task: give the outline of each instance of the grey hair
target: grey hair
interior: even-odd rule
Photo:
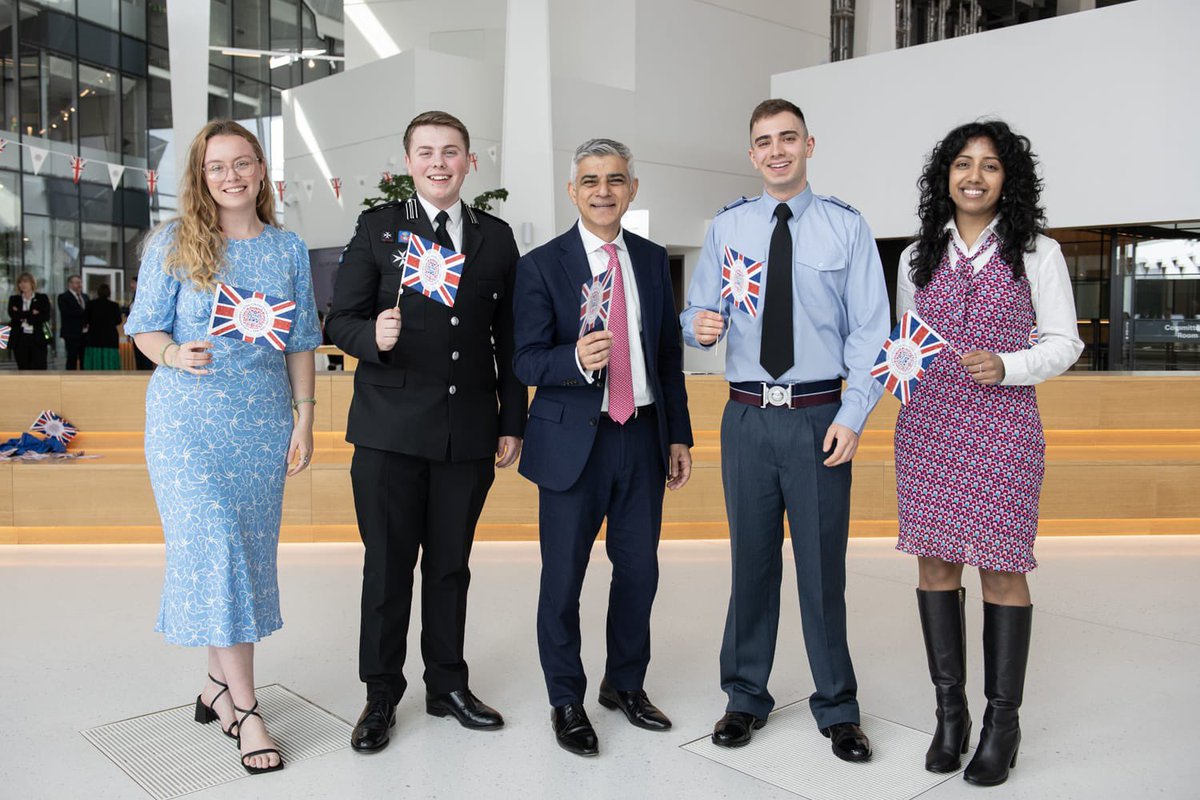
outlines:
[[[593,138],[584,142],[577,147],[572,160],[572,184],[578,179],[578,166],[583,159],[590,157],[618,156],[626,161],[630,179],[635,178],[633,153],[628,146],[615,140],[604,138]]]

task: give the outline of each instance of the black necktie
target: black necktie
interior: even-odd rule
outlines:
[[[435,231],[435,237],[438,244],[451,250],[455,249],[454,245],[447,228],[447,224],[449,220],[449,216],[447,212],[442,210],[435,217],[436,226]]]
[[[792,305],[792,265],[793,247],[791,234],[787,223],[792,214],[790,207],[785,203],[780,203],[776,208],[774,214],[776,221],[770,244],[767,265],[767,283],[765,292],[761,336],[760,363],[773,378],[777,379],[794,365]]]

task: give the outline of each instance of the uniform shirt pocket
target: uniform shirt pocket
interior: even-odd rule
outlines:
[[[797,258],[794,273],[796,280],[796,287],[801,303],[806,306],[827,307],[833,304],[841,305],[847,277],[847,259],[843,253],[805,253]]]

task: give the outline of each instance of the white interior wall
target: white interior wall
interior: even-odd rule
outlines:
[[[352,69],[409,49],[418,48],[474,58],[500,68],[504,62],[506,0],[344,0],[346,68]]]
[[[287,215],[288,227],[298,232],[311,248],[342,246],[349,240],[364,197],[379,195],[377,184],[383,171],[404,172],[402,134],[410,119],[418,112],[438,107],[461,118],[471,133],[471,148],[478,156],[478,171],[470,172],[462,190],[466,199],[500,185],[500,164],[491,160],[486,151],[500,141],[501,76],[481,61],[421,50],[409,51],[284,92],[284,139]],[[343,180],[342,198],[337,201],[327,178],[337,176]],[[313,199],[309,200],[301,188],[303,179],[314,180]],[[442,81],[445,75],[454,75],[454,81]]]
[[[1046,187],[1043,196],[1051,226],[1066,227],[1200,219],[1200,148],[1196,147],[1200,108],[1194,99],[1195,78],[1200,74],[1200,50],[1193,39],[1200,28],[1200,4],[1190,0],[1141,0],[1130,3],[778,75],[772,78],[772,93],[794,100],[804,109],[817,144],[809,169],[815,191],[837,195],[863,211],[877,237],[906,237],[915,231],[916,182],[929,149],[953,126],[984,116],[999,116],[1030,138],[1042,164]]]

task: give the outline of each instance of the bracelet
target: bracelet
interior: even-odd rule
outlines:
[[[309,398],[293,399],[292,398],[291,403],[293,410],[298,410],[299,406],[306,403],[312,404],[315,408],[316,400],[313,396]]]
[[[166,362],[165,355],[168,348],[173,345],[178,346],[174,341],[168,341],[163,347],[160,352],[160,357],[159,362],[160,364],[169,368],[173,368],[173,365]]]

